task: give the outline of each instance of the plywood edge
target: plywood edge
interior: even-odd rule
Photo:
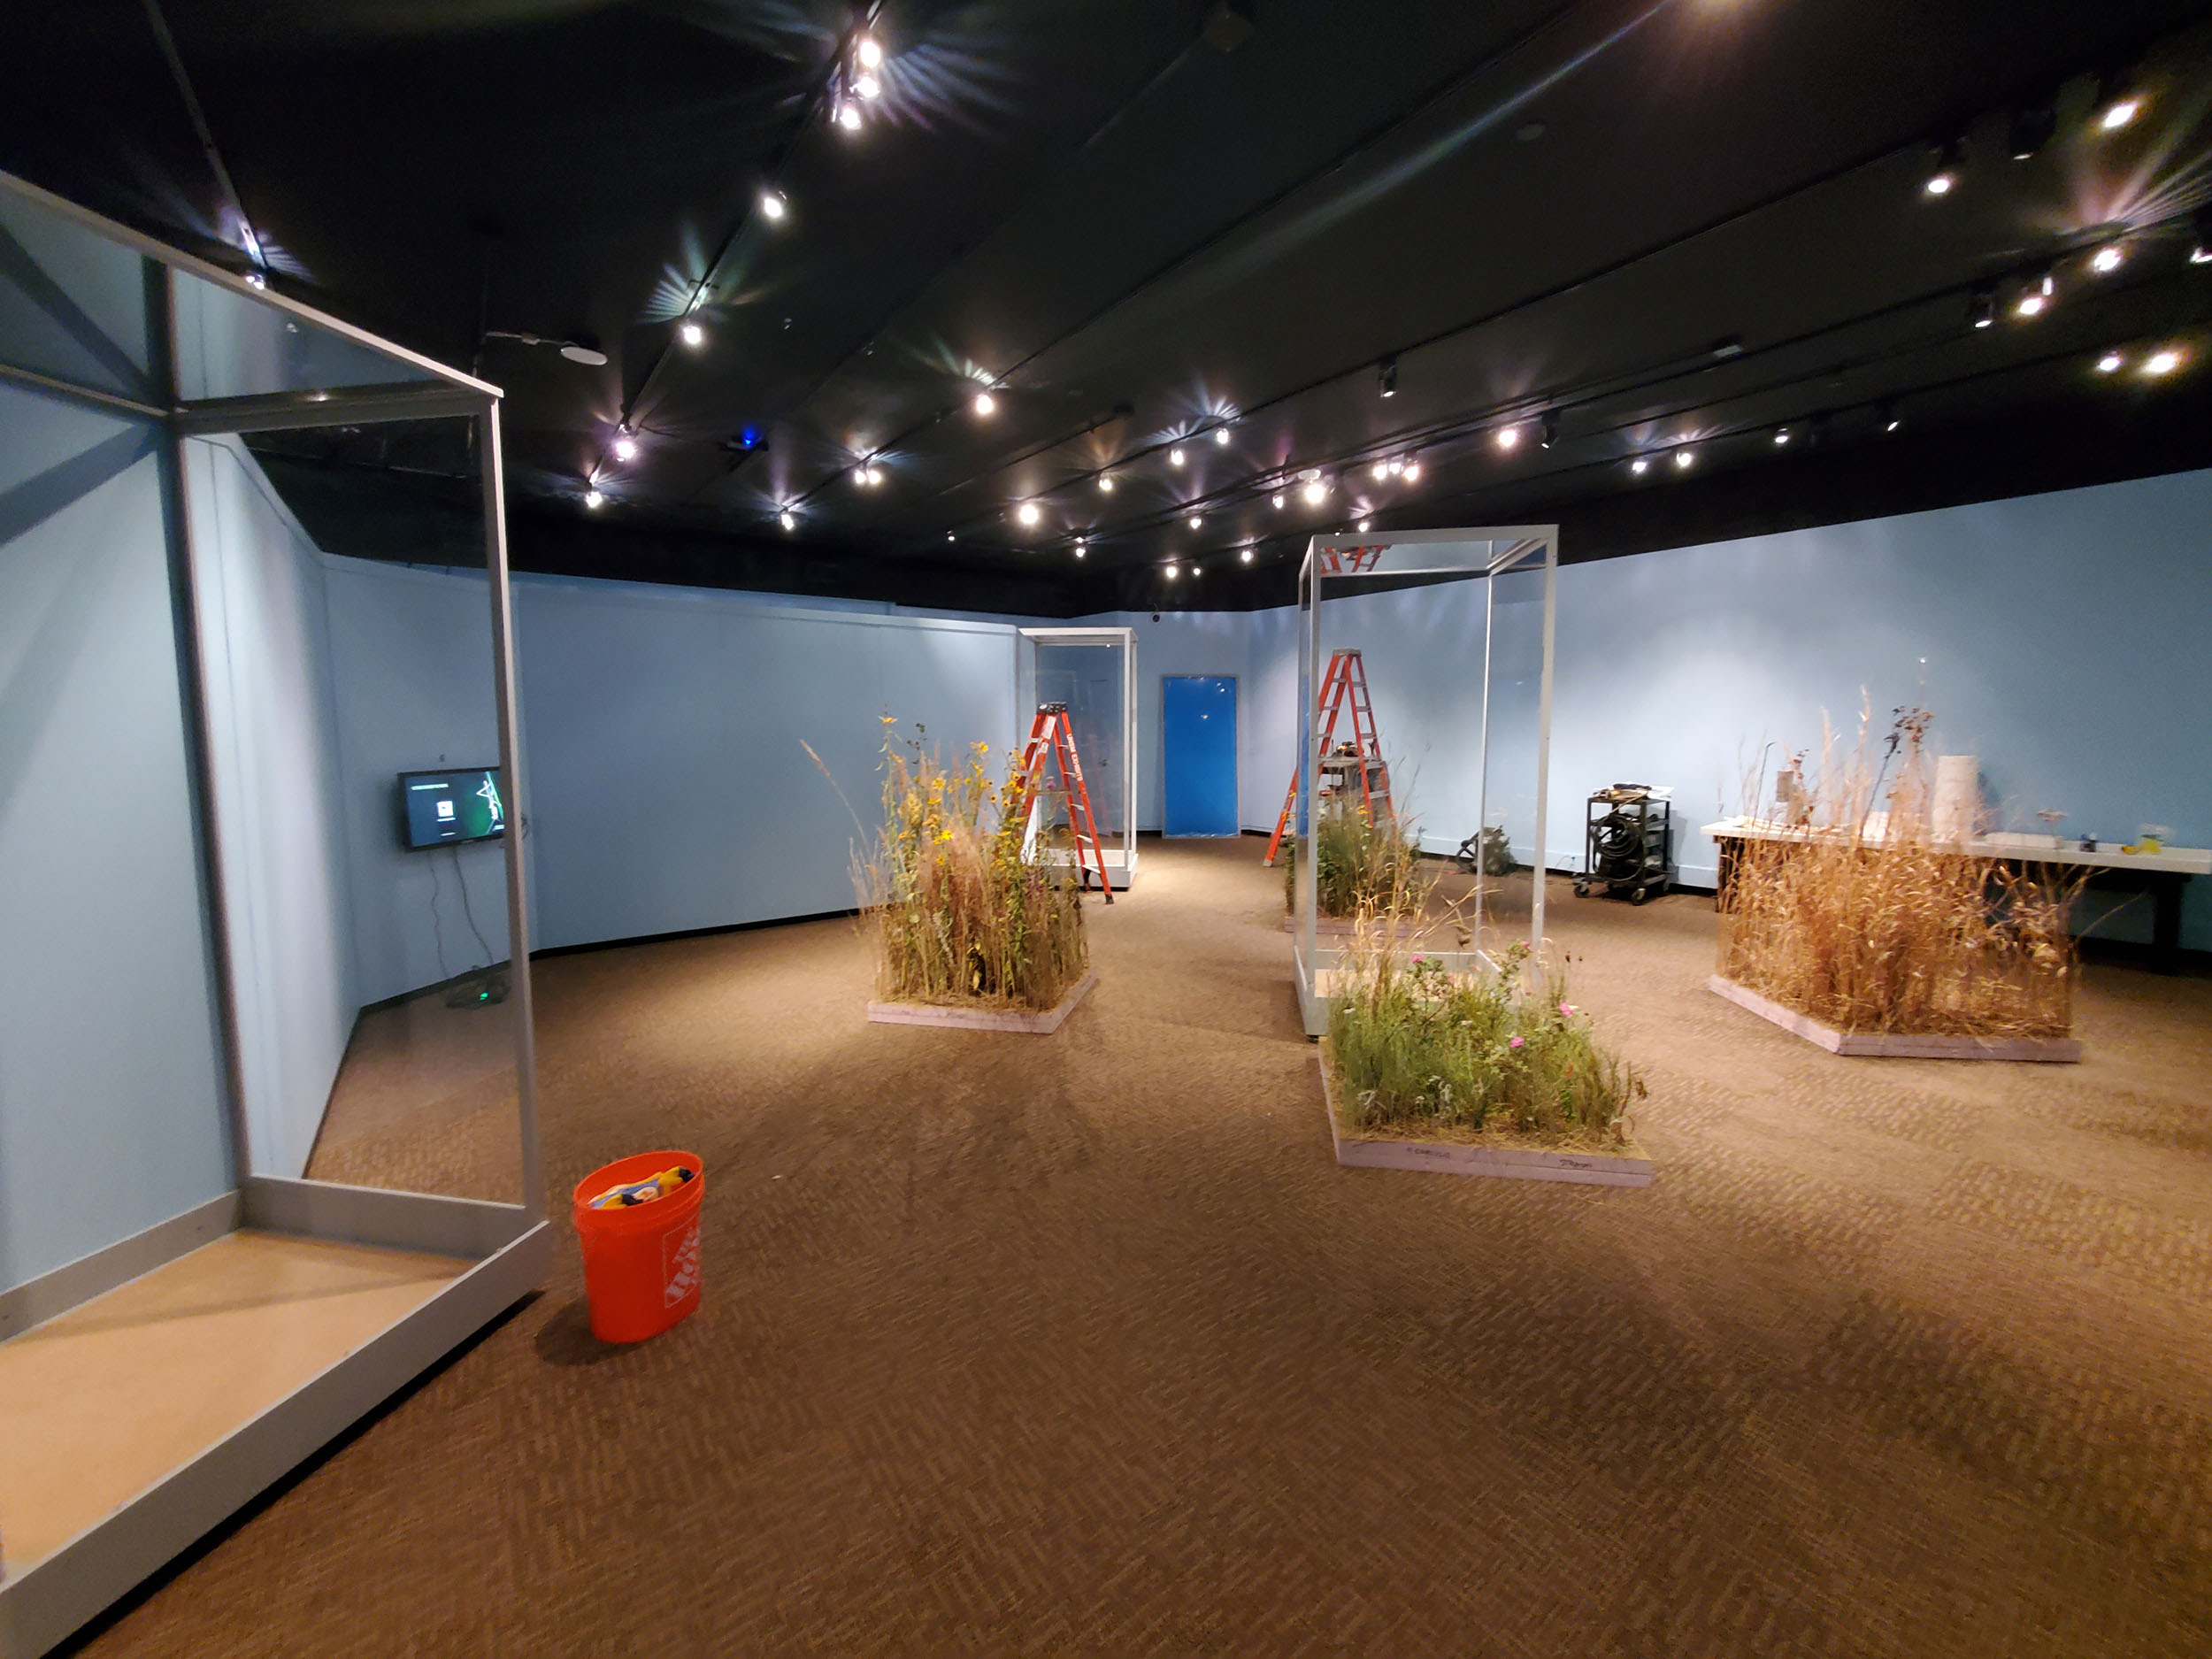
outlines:
[[[1989,1039],[1955,1035],[1843,1032],[1763,996],[1717,973],[1709,978],[1708,989],[1831,1053],[1848,1057],[1925,1058],[2054,1063],[2078,1063],[2083,1056],[2083,1044],[2075,1038],[2014,1038]]]
[[[871,1022],[1045,1034],[1056,1032],[1092,988],[1097,979],[1097,970],[1092,967],[1053,1009],[1039,1011],[1022,1011],[897,1002],[871,1002],[867,1006],[867,1018]]]
[[[1431,1171],[1463,1175],[1639,1187],[1650,1185],[1656,1169],[1653,1161],[1646,1158],[1568,1150],[1497,1147],[1395,1138],[1373,1138],[1348,1135],[1343,1132],[1336,1109],[1333,1080],[1325,1049],[1316,1054],[1321,1072],[1324,1104],[1336,1159],[1340,1166]]]
[[[241,1225],[242,1194],[234,1190],[224,1194],[127,1238],[0,1294],[0,1340],[19,1333],[118,1287],[237,1228]]]
[[[541,1219],[456,1279],[436,1295],[33,1566],[0,1584],[0,1655],[8,1659],[45,1653],[536,1288],[549,1264],[553,1228]]]

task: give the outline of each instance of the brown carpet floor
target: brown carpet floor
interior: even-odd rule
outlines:
[[[1311,1048],[1297,1033],[1278,879],[1248,841],[1146,847],[1138,890],[1092,920],[1101,985],[1056,1038],[867,1025],[868,964],[848,924],[814,924],[559,958],[540,968],[547,1162],[557,1194],[616,1154],[680,1143],[707,1160],[706,1302],[687,1325],[634,1349],[603,1349],[587,1334],[572,1249],[533,1302],[104,1632],[97,1655],[856,1654],[2202,1655],[2212,1651],[2212,982],[2093,968],[2080,1006],[2087,1063],[2073,1067],[1838,1060],[1704,992],[1716,921],[1706,901],[1556,902],[1554,931],[1578,956],[1578,997],[1651,1080],[1638,1132],[1662,1170],[1642,1192],[1337,1169],[1331,1159]],[[338,1133],[353,1179],[375,1164],[375,1134]],[[440,1111],[458,1178],[472,1142]]]

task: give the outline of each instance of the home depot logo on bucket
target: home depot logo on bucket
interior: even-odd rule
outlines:
[[[682,1227],[664,1234],[662,1240],[664,1306],[672,1307],[697,1290],[700,1285],[700,1225],[696,1215]]]

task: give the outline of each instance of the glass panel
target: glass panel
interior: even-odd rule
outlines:
[[[176,275],[178,373],[180,394],[187,400],[435,380],[434,374],[284,311],[180,271]]]
[[[1135,823],[1134,637],[1132,630],[1118,628],[1024,629],[1018,660],[1018,709],[1025,734],[1039,705],[1051,702],[1065,704],[1110,879],[1118,888],[1127,886],[1136,866]],[[1065,823],[1065,809],[1056,797],[1048,797],[1056,822]]]
[[[0,361],[78,385],[119,394],[160,406],[167,401],[152,394],[149,375],[147,265],[142,257],[31,202],[0,194]]]
[[[521,1193],[514,1011],[508,1002],[507,837],[518,819],[499,764],[488,582],[483,570],[406,566],[418,547],[393,545],[385,558],[332,556],[312,543],[248,445],[230,436],[188,444],[201,633],[209,680],[212,755],[253,1169],[260,1173],[518,1202]],[[393,425],[393,439],[471,457],[449,421]],[[357,471],[352,488],[382,489],[382,475]],[[365,502],[360,534],[387,521]]]

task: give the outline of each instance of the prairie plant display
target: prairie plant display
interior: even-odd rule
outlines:
[[[1786,820],[1762,826],[1787,832],[1779,841],[1739,841],[1718,953],[1720,975],[1839,1031],[1982,1037],[2062,1037],[2070,1031],[2077,956],[2067,918],[2080,882],[2047,867],[2016,867],[1941,845],[1932,832],[1924,709],[1896,710],[1879,760],[1870,764],[1871,712],[1863,710],[1856,744],[1847,751],[1825,727],[1818,765],[1809,773],[1802,753],[1791,759]],[[1763,792],[1763,777],[1750,790],[1755,803]]]
[[[887,719],[881,827],[875,856],[857,871],[862,901],[879,939],[879,988],[887,1000],[1051,1009],[1084,976],[1088,962],[1079,874],[1071,862],[1024,861],[1025,819],[1017,759],[1010,756],[1004,776],[995,781],[987,769],[988,745],[975,743],[957,767],[948,769],[923,745],[921,726],[910,741],[894,737]],[[1033,851],[1049,847],[1057,833],[1047,831]]]
[[[1351,918],[1359,915],[1363,905],[1390,905],[1394,893],[1410,918],[1417,917],[1436,874],[1421,861],[1415,826],[1388,811],[1376,820],[1362,803],[1334,796],[1324,801],[1315,819],[1313,835],[1317,915],[1325,918]],[[1292,837],[1285,842],[1285,901],[1286,909],[1295,909],[1298,841]]]
[[[1595,1149],[1628,1148],[1628,1105],[1647,1092],[1632,1067],[1599,1047],[1585,1018],[1570,1000],[1564,965],[1539,968],[1525,942],[1498,952],[1494,967],[1455,972],[1432,955],[1402,953],[1394,918],[1371,910],[1363,915],[1338,970],[1325,1063],[1333,1066],[1340,1125],[1346,1133],[1397,1133],[1418,1137]]]

